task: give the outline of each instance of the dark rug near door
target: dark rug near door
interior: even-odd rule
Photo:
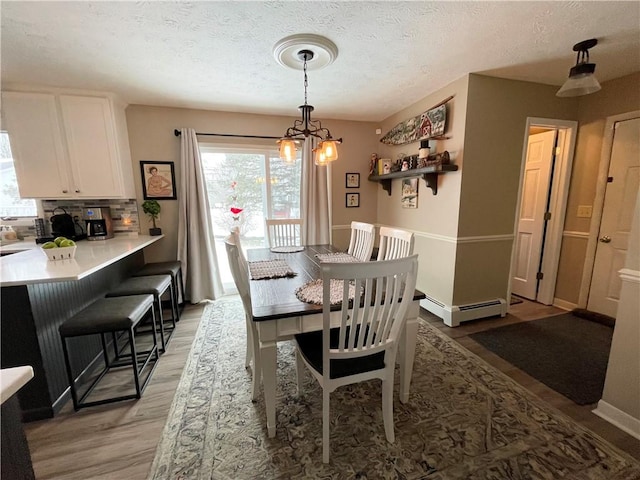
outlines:
[[[613,328],[567,313],[538,320],[520,323],[492,329],[470,335],[471,338],[533,377],[580,405],[594,404],[601,399],[613,332]]]

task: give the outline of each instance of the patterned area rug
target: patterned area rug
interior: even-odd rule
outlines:
[[[322,464],[321,423],[321,389],[307,373],[301,398],[296,396],[295,360],[291,343],[282,343],[278,350],[277,437],[267,438],[263,403],[250,401],[250,372],[244,369],[245,342],[244,313],[239,298],[235,296],[221,299],[206,307],[149,475],[150,479],[472,479],[640,479],[640,463],[566,417],[466,350],[425,323],[420,323],[409,404],[401,404],[395,391],[394,412],[396,440],[394,444],[387,443],[382,422],[380,381],[372,381],[340,388],[331,394],[331,464]]]

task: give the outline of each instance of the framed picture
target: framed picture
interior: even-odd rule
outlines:
[[[359,193],[347,193],[346,196],[346,207],[349,208],[355,207],[359,207]]]
[[[175,175],[174,162],[154,161],[140,161],[143,195],[145,200],[152,199],[176,199]]]
[[[360,174],[358,173],[346,173],[346,188],[359,188],[360,186]]]
[[[402,186],[401,203],[403,208],[416,209],[418,200],[418,178],[406,178],[402,180]]]

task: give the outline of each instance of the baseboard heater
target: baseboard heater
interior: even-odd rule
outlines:
[[[499,298],[483,302],[463,305],[449,306],[427,295],[425,299],[421,300],[420,305],[430,312],[443,319],[444,324],[451,327],[459,326],[462,322],[499,315],[504,318],[507,312],[507,303],[505,299]]]

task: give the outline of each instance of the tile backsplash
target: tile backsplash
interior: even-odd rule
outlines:
[[[50,231],[50,217],[55,214],[65,213],[60,209],[63,209],[74,218],[77,217],[80,225],[84,227],[82,220],[82,209],[89,207],[109,207],[112,219],[115,234],[131,233],[132,232],[138,233],[140,230],[137,199],[111,199],[109,200],[43,200],[42,204],[44,211],[45,224],[48,232]],[[33,231],[32,235],[35,235],[35,227],[31,227]],[[21,236],[26,235],[22,232]]]

